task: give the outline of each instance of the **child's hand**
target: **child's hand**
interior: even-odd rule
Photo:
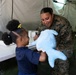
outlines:
[[[43,52],[39,53],[41,54],[39,60],[40,62],[44,62],[45,61],[47,56],[45,52]]]

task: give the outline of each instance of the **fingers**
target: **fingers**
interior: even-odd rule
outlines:
[[[35,41],[38,37],[38,35],[35,35],[34,38]]]

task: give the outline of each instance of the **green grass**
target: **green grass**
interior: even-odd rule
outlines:
[[[16,59],[14,58],[11,59],[3,62],[0,62],[0,69],[1,67],[0,75],[17,75],[18,71]],[[74,37],[74,51],[73,55],[70,59],[69,62],[70,60],[70,71],[69,69],[70,75],[76,75],[76,37]],[[43,75],[44,73],[44,75],[49,75],[50,71],[46,74],[47,71],[46,68],[50,68],[48,66],[44,67],[42,66],[38,66],[38,68],[40,71],[41,72],[42,72],[42,69],[45,69]],[[42,75],[41,73],[38,75],[40,75],[41,74]],[[43,65],[44,65],[44,64],[43,63]],[[45,65],[46,65],[46,64],[45,63]]]
[[[10,59],[6,61],[0,63],[1,72],[0,75],[17,75],[18,71],[16,60],[17,59],[14,58]]]

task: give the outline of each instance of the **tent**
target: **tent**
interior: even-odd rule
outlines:
[[[6,27],[5,27],[9,20],[13,19],[17,19],[22,23],[25,28],[30,30],[35,29],[36,29],[36,27],[40,25],[40,10],[44,7],[49,6],[47,7],[52,7],[54,11],[55,14],[58,14],[63,16],[67,18],[71,24],[71,25],[73,29],[73,31],[76,31],[76,1],[74,0],[0,0],[0,31],[4,32],[7,31]]]

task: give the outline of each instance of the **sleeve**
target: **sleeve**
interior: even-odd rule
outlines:
[[[39,31],[39,35],[41,31],[47,29],[46,26],[42,25],[41,25],[35,30]]]
[[[73,55],[73,39],[72,32],[72,28],[69,23],[66,23],[66,24],[62,26],[62,29],[61,27],[59,34],[59,38],[58,36],[59,40],[58,38],[57,48],[63,52],[68,58],[71,57],[72,53]]]
[[[39,63],[39,59],[40,55],[39,53],[32,50],[28,49],[26,55],[26,56],[30,62],[37,65]]]

